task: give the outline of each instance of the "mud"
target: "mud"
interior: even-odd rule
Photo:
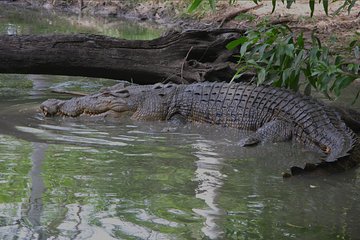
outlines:
[[[271,24],[285,23],[295,32],[303,32],[306,39],[310,39],[312,32],[335,53],[341,52],[345,55],[350,42],[357,39],[360,41],[360,8],[359,3],[355,4],[349,14],[346,8],[338,14],[334,15],[336,11],[341,5],[343,1],[329,3],[329,15],[327,16],[324,11],[322,5],[317,3],[315,6],[314,16],[310,18],[310,8],[307,0],[301,0],[294,3],[289,10],[285,5],[279,1],[273,14],[271,1],[264,1],[257,5],[250,1],[239,1],[231,6],[228,1],[218,1],[217,7],[217,11],[211,11],[206,5],[206,0],[194,14],[188,14],[187,9],[190,2],[177,0],[171,1],[165,1],[157,0],[140,2],[132,1],[110,1],[89,0],[69,1],[51,0],[53,1],[24,0],[8,1],[8,3],[21,5],[25,7],[34,8],[44,8],[53,11],[63,11],[81,15],[93,15],[109,18],[121,18],[132,19],[144,23],[159,24],[166,28],[173,30],[200,29],[210,29],[223,27],[240,28],[252,28],[261,22],[267,21]]]

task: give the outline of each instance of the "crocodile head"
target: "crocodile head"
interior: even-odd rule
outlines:
[[[83,115],[97,115],[102,116],[110,114],[117,114],[129,111],[134,111],[134,104],[137,100],[136,99],[139,94],[134,94],[130,97],[129,89],[128,89],[122,85],[114,89],[113,87],[106,89],[99,93],[70,99],[71,100],[65,100],[51,99],[47,100],[40,105],[41,110],[45,116],[62,116],[77,117]]]
[[[109,116],[119,117],[125,112],[136,112],[132,116],[133,119],[147,119],[160,120],[166,118],[169,108],[169,102],[176,89],[175,84],[136,85],[132,85],[121,83],[105,89],[98,93],[66,100],[49,99],[41,104],[40,108],[45,116],[62,116],[77,117],[83,115],[88,115],[104,117]]]

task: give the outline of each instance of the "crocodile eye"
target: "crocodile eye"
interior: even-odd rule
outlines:
[[[116,93],[123,94],[124,93],[128,93],[130,92],[126,89],[122,89],[114,91]]]
[[[162,83],[158,83],[154,85],[153,89],[159,89],[163,88],[163,84]]]
[[[130,96],[129,91],[126,89],[119,89],[121,90],[110,91],[106,91],[102,93],[103,96],[108,97],[112,96],[115,97],[125,98]]]

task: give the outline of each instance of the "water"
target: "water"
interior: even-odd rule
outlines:
[[[163,30],[154,26],[142,26],[137,23],[129,21],[124,22],[113,18],[106,19],[97,17],[81,17],[73,15],[59,14],[46,10],[40,10],[24,9],[20,7],[8,6],[0,3],[0,33],[10,35],[19,34],[40,34],[63,33],[69,34],[72,33],[93,33],[134,40],[137,39],[152,39],[159,36]]]
[[[48,98],[68,98],[69,96],[53,93],[51,89],[91,92],[115,82],[110,80],[51,76],[27,75],[0,75],[0,239],[312,239],[357,239],[360,234],[359,226],[360,204],[359,169],[336,175],[283,180],[280,174],[294,164],[298,164],[318,158],[315,154],[303,151],[300,147],[290,143],[272,144],[249,148],[238,148],[235,143],[239,137],[248,133],[204,125],[187,125],[172,133],[160,132],[168,123],[154,122],[135,122],[125,118],[118,122],[103,121],[98,119],[44,118],[38,111],[39,103]],[[0,29],[11,23],[21,32],[30,27],[19,24],[13,19],[29,17],[29,12],[5,15],[13,9],[0,12]],[[62,30],[46,24],[49,18],[48,14],[31,11],[40,21],[31,26],[33,33]],[[63,16],[51,15],[55,22]],[[96,29],[92,28],[92,32],[102,31],[99,24]],[[37,26],[43,30],[36,30]]]

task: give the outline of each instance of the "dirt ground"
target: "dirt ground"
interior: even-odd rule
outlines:
[[[288,9],[280,0],[277,0],[277,5],[274,13],[271,13],[272,9],[271,1],[263,1],[256,5],[253,1],[245,0],[239,0],[234,4],[229,4],[229,0],[217,0],[217,11],[211,11],[205,0],[195,12],[191,14],[187,13],[187,9],[192,0],[151,0],[147,1],[137,0],[132,1],[110,0],[49,0],[45,1],[41,0],[16,0],[20,2],[49,9],[61,9],[70,12],[79,13],[81,8],[81,14],[99,15],[106,17],[120,17],[131,18],[145,22],[154,22],[162,25],[170,29],[177,29],[181,30],[193,28],[244,27],[251,28],[265,19],[274,24],[279,23],[283,23],[289,26],[296,32],[304,32],[305,37],[310,37],[313,30],[323,43],[327,45],[334,51],[343,51],[351,41],[356,39],[360,40],[360,2],[356,2],[349,15],[346,8],[337,15],[332,14],[343,4],[344,0],[333,2],[329,2],[329,16],[326,15],[321,4],[316,1],[314,16],[310,18],[310,8],[307,0],[299,0]],[[240,12],[241,19],[235,17]]]
[[[273,23],[284,23],[291,27],[295,32],[303,31],[306,38],[310,37],[313,30],[321,41],[326,44],[335,51],[346,48],[351,41],[355,39],[360,39],[360,35],[356,36],[356,32],[360,34],[360,2],[356,3],[349,15],[346,7],[337,16],[333,13],[343,4],[344,0],[329,3],[329,14],[327,17],[323,9],[323,6],[316,1],[314,16],[310,18],[310,9],[308,0],[299,0],[288,9],[280,0],[277,1],[277,5],[274,13],[272,13],[272,5],[271,1],[263,1],[256,5],[253,1],[245,0],[239,0],[233,5],[229,4],[229,0],[217,0],[217,11],[211,11],[205,0],[199,8],[192,14],[188,14],[187,9],[192,0],[162,0],[140,1],[130,4],[126,1],[110,0],[105,1],[97,0],[83,0],[85,8],[82,10],[91,14],[123,16],[138,19],[144,21],[154,21],[170,28],[178,28],[182,29],[191,28],[236,27],[253,27],[260,22],[266,19]],[[234,19],[239,11],[243,11],[242,15],[248,18]],[[226,19],[232,15],[232,20]]]
[[[308,1],[303,0],[295,2],[289,9],[278,0],[274,13],[271,13],[272,9],[271,1],[262,1],[259,5],[255,5],[252,1],[238,1],[237,5],[231,6],[224,4],[218,6],[218,11],[212,15],[205,16],[203,21],[211,22],[215,21],[220,22],[228,15],[242,9],[246,11],[243,15],[249,19],[238,20],[234,19],[223,25],[223,27],[252,27],[266,18],[269,22],[276,23],[283,23],[288,25],[296,32],[302,31],[309,37],[313,30],[319,38],[333,49],[341,49],[347,47],[352,40],[360,39],[360,35],[356,35],[356,33],[360,34],[360,4],[358,3],[354,6],[348,15],[347,7],[337,15],[333,13],[342,5],[343,1],[329,3],[329,14],[327,17],[321,4],[316,3],[315,7],[314,16],[310,18],[310,9]]]

